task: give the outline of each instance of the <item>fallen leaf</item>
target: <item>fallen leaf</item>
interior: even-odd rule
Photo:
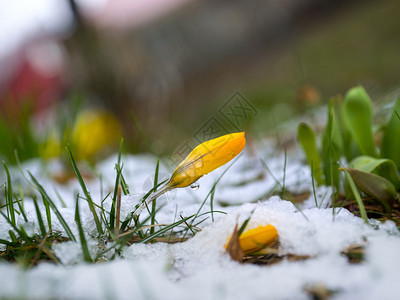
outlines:
[[[235,228],[228,243],[226,247],[226,250],[233,260],[240,262],[244,261],[243,260],[244,253],[240,245],[239,240],[239,236],[238,225],[236,224]]]

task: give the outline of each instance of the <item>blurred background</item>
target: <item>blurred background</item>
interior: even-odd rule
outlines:
[[[244,130],[260,138],[276,126],[315,106],[326,104],[331,97],[344,93],[352,86],[362,84],[375,100],[398,90],[400,74],[400,0],[258,0],[247,1],[231,0],[205,1],[185,0],[36,0],[0,0],[0,156],[10,162],[14,161],[14,148],[22,159],[40,156],[47,159],[61,154],[66,143],[70,143],[78,157],[92,161],[102,156],[107,149],[116,149],[122,135],[130,152],[152,151],[156,156],[187,152],[195,143],[221,133]]]

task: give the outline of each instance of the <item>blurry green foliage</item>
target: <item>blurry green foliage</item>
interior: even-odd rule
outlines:
[[[334,185],[337,193],[340,189],[339,174],[338,169],[340,157],[346,157],[348,168],[342,168],[349,174],[357,187],[368,196],[380,203],[386,211],[390,210],[397,198],[397,191],[400,191],[399,162],[400,144],[399,140],[400,126],[399,110],[400,106],[400,97],[396,100],[390,120],[384,127],[382,141],[379,155],[374,141],[372,101],[363,87],[358,86],[349,90],[343,102],[340,98],[331,101],[328,110],[328,122],[322,134],[322,151],[318,153],[322,159],[321,170],[315,170],[316,165],[310,163],[310,148],[315,148],[316,142],[301,133],[306,126],[309,132],[311,128],[303,123],[299,125],[299,131],[298,138],[310,164],[313,168],[313,173],[318,184]],[[322,181],[316,175],[320,172],[324,174]],[[317,154],[313,153],[313,161],[317,161],[321,158],[314,158]],[[314,134],[310,131],[308,137]]]
[[[25,160],[39,156],[38,155],[39,144],[32,129],[35,127],[31,123],[32,110],[29,105],[25,105],[20,109],[18,119],[12,118],[6,115],[0,116],[0,159],[4,160],[12,164],[16,164],[15,155],[16,150],[21,160]]]

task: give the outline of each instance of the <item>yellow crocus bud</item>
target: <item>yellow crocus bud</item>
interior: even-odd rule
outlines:
[[[147,203],[149,203],[166,192],[175,188],[179,188],[186,187],[197,181],[201,177],[209,173],[228,162],[238,155],[243,149],[246,143],[244,131],[225,135],[202,143],[195,148],[178,166],[167,183],[149,199]]]
[[[245,254],[253,253],[262,249],[273,243],[278,237],[278,233],[276,229],[273,225],[269,224],[265,226],[259,226],[253,229],[246,230],[240,235],[239,239],[239,243],[241,248]]]
[[[241,250],[242,255],[245,255],[256,252],[272,244],[278,237],[278,233],[276,229],[273,225],[267,224],[269,225],[262,226],[262,225],[255,228],[244,231],[237,240],[237,234],[236,237],[236,242],[234,239],[233,244],[238,242]],[[224,247],[229,251],[228,246],[232,241],[230,240],[235,237],[234,233],[228,240]]]
[[[242,151],[246,143],[244,131],[239,133],[234,133],[222,136],[205,142],[197,146],[178,166],[173,173],[167,185],[174,188],[181,187],[186,187],[198,180],[202,176],[207,174],[230,161]]]
[[[116,118],[109,112],[101,110],[85,110],[78,115],[72,133],[72,147],[75,153],[77,159],[84,159],[92,161],[100,154],[108,149],[117,147],[121,137],[121,126]]]

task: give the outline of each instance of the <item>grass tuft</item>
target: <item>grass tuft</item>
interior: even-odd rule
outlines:
[[[96,211],[94,203],[86,186],[74,159],[73,155],[69,146],[66,147],[68,153],[71,164],[76,177],[86,197],[87,202],[90,210],[93,216],[96,226],[99,235],[103,234],[103,231],[102,226]]]

